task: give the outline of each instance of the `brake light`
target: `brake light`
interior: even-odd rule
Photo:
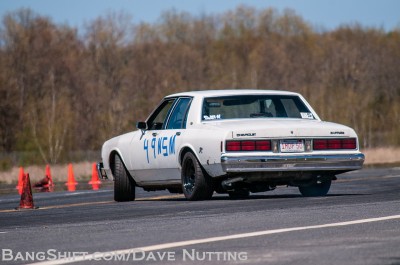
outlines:
[[[272,151],[272,144],[271,140],[228,140],[225,144],[225,149],[227,152],[244,151]],[[342,139],[313,139],[312,144],[313,150],[348,150],[357,149],[357,142],[356,138],[350,138]],[[273,147],[277,150],[277,145]],[[310,146],[307,150],[311,151]],[[307,144],[310,145],[311,143]],[[311,140],[308,141],[311,142]]]
[[[271,141],[256,141],[256,150],[259,151],[270,151],[271,149]]]
[[[328,149],[342,149],[342,147],[341,140],[335,139],[331,140],[328,140]]]
[[[327,140],[319,139],[315,139],[313,142],[313,149],[316,150],[323,150],[328,149],[328,145]]]
[[[356,138],[349,138],[347,139],[314,139],[313,142],[313,149],[316,150],[337,150],[352,149],[356,149],[357,147],[357,143]]]
[[[254,151],[255,149],[255,141],[241,141],[241,150],[244,151]]]
[[[342,141],[342,145],[343,149],[356,149],[357,147],[357,143],[355,138],[350,138],[352,139],[346,139]]]
[[[241,145],[240,141],[227,141],[226,144],[226,151],[241,151]]]
[[[226,141],[226,151],[270,151],[271,149],[271,141],[269,140],[247,140],[237,141],[233,140],[231,141]]]

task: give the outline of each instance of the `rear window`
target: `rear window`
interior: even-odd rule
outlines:
[[[244,95],[242,96],[230,96],[205,98],[203,103],[202,120],[237,119],[262,118],[288,118],[311,119],[315,119],[310,111],[298,96],[278,95]]]

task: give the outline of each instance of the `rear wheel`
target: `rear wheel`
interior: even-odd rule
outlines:
[[[327,180],[323,182],[317,182],[311,185],[304,186],[300,186],[299,189],[300,192],[303,196],[308,197],[314,197],[323,196],[327,195],[331,185],[331,180]]]
[[[135,182],[126,169],[121,159],[117,154],[114,159],[114,168],[113,172],[114,176],[114,200],[118,202],[131,201],[135,200]]]
[[[188,200],[207,200],[211,198],[213,194],[213,189],[212,180],[210,176],[208,176],[206,172],[204,172],[196,158],[194,154],[189,152],[184,155],[182,163],[181,179],[182,183],[182,189],[185,196]]]

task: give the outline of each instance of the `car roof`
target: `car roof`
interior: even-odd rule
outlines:
[[[271,95],[275,94],[284,95],[299,95],[298,93],[286,91],[278,90],[261,90],[241,89],[237,89],[233,90],[214,90],[192,91],[184,92],[173,94],[166,97],[180,97],[184,96],[197,97],[210,97],[227,96],[244,95],[242,94],[251,95],[269,94]]]

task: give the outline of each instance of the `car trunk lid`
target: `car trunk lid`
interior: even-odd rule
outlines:
[[[232,139],[246,138],[297,138],[320,137],[349,137],[352,133],[352,129],[343,125],[327,122],[323,122],[316,120],[290,119],[253,119],[251,120],[236,120],[215,122],[213,125],[221,129],[226,129],[231,131]]]

